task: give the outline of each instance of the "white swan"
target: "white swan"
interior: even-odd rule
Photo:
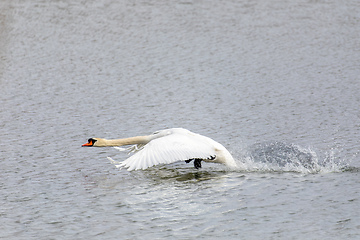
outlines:
[[[103,147],[112,146],[135,145],[127,150],[138,152],[122,162],[118,162],[117,167],[125,167],[129,171],[141,169],[145,169],[152,166],[160,164],[168,164],[180,161],[190,162],[190,161],[194,160],[194,168],[201,168],[201,161],[218,163],[222,163],[229,167],[236,167],[236,163],[235,161],[229,152],[224,146],[210,138],[197,134],[182,128],[172,128],[159,131],[147,136],[141,136],[119,139],[110,140],[99,138],[89,138],[88,143],[81,145],[84,147]],[[110,157],[109,159],[113,161]]]

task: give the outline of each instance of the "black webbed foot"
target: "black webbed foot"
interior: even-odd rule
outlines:
[[[203,160],[199,159],[194,159],[194,166],[197,170],[198,169],[202,167],[201,165],[201,161]]]
[[[194,160],[194,166],[197,170],[198,169],[202,167],[201,164],[202,159],[188,159],[190,160],[185,160],[186,163],[189,163]]]

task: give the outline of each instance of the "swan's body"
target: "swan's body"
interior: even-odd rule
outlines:
[[[152,166],[160,164],[168,164],[180,161],[184,161],[189,162],[193,159],[195,168],[201,167],[201,161],[226,164],[224,165],[231,167],[236,167],[235,161],[229,152],[224,146],[208,137],[193,133],[188,130],[181,128],[173,128],[155,132],[152,135],[110,140],[99,138],[90,138],[87,143],[81,146],[90,146],[99,147],[132,145],[136,145],[132,148],[136,153],[124,161],[119,163],[117,166],[127,168],[128,171],[141,169],[145,169]]]

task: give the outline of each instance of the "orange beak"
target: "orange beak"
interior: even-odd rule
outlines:
[[[89,139],[89,142],[82,145],[82,147],[92,147],[93,145],[93,140],[91,139]]]

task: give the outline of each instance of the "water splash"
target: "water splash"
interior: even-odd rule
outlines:
[[[306,148],[296,144],[273,141],[275,142],[271,142],[259,143],[251,146],[243,152],[241,159],[238,163],[240,169],[249,172],[295,172],[307,174],[316,173],[341,172],[345,171],[349,166],[345,161],[337,158],[336,151],[327,152],[323,157],[319,157],[318,153],[310,147]]]

